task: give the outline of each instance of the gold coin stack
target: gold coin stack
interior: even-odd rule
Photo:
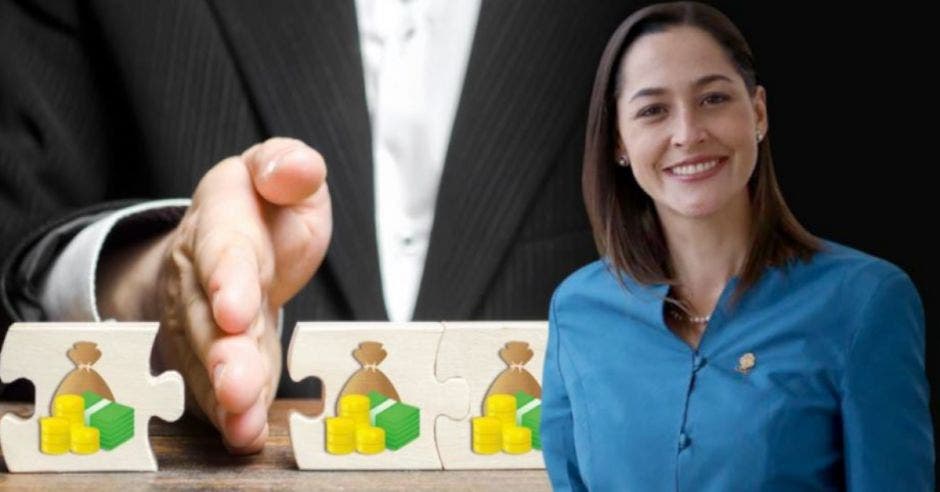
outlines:
[[[328,417],[326,420],[326,445],[328,453],[340,455],[352,453],[356,448],[356,425],[353,419],[346,417]]]
[[[494,417],[474,417],[472,420],[472,447],[474,452],[480,454],[494,454],[500,451],[502,443],[502,433],[503,425],[501,419]]]
[[[355,433],[356,445],[356,451],[362,454],[376,454],[384,451],[386,447],[385,440],[385,429],[366,425],[357,426]]]
[[[363,425],[367,426],[370,425],[369,413],[370,409],[370,401],[368,397],[364,395],[354,394],[348,394],[340,398],[339,407],[339,417],[344,417],[353,419],[357,427]]]
[[[71,452],[77,454],[93,454],[99,451],[100,447],[100,432],[98,428],[76,425],[71,427]]]
[[[67,419],[71,425],[84,425],[84,400],[80,395],[68,394],[64,394],[55,397],[53,404],[53,416]]]
[[[516,400],[513,395],[505,394],[493,394],[486,398],[485,405],[485,416],[490,417],[494,417],[500,420],[503,426],[515,426]]]
[[[41,453],[55,455],[64,454],[69,451],[70,443],[70,424],[68,419],[60,417],[43,417],[40,419]]]
[[[526,427],[516,426],[504,426],[502,433],[503,440],[502,447],[503,451],[510,454],[522,454],[530,451],[532,446],[531,442],[532,438],[530,429]]]

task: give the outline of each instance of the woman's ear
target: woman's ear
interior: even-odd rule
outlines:
[[[629,167],[630,163],[627,154],[622,138],[617,131],[616,142],[614,152],[614,158],[617,164],[623,167]]]
[[[752,98],[752,103],[755,113],[757,134],[761,136],[758,140],[762,140],[764,136],[766,136],[769,129],[769,120],[767,112],[766,95],[766,89],[762,86],[758,85],[755,90],[755,94]]]

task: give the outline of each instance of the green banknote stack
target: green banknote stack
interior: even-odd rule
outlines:
[[[98,428],[100,432],[100,448],[107,450],[111,450],[132,438],[134,434],[134,408],[111,401],[91,391],[86,391],[82,394],[85,410],[84,415],[86,426]]]
[[[532,447],[535,449],[541,449],[541,443],[539,430],[541,409],[541,400],[533,397],[523,391],[519,391],[514,394],[517,403],[516,420],[517,425],[531,429],[532,441]]]
[[[368,393],[370,404],[370,422],[373,426],[383,428],[386,436],[386,448],[390,450],[397,450],[419,437],[420,433],[420,413],[419,408],[390,399],[374,390]]]

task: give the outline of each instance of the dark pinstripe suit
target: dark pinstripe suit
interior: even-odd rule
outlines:
[[[286,327],[298,320],[385,319],[374,229],[371,142],[353,2],[327,1],[185,1],[4,3],[0,8],[0,139],[0,203],[4,215],[0,249],[8,256],[2,284],[7,317],[42,317],[31,301],[35,276],[76,227],[68,226],[38,248],[35,240],[70,213],[115,208],[117,200],[190,195],[199,178],[215,162],[271,135],[294,136],[316,148],[326,157],[334,212],[334,235],[325,264],[310,284],[286,307]],[[588,98],[599,55],[610,33],[633,7],[629,2],[532,1],[520,2],[484,0],[444,169],[427,259],[415,312],[415,319],[544,319],[551,290],[567,273],[596,257],[580,195],[580,160]],[[23,242],[26,231],[40,233]],[[7,255],[16,243],[22,249]]]

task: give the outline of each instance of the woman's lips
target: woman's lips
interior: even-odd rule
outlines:
[[[689,165],[677,166],[672,167],[663,171],[671,178],[687,182],[704,180],[718,173],[726,163],[728,159],[726,156],[717,160],[703,163]]]

